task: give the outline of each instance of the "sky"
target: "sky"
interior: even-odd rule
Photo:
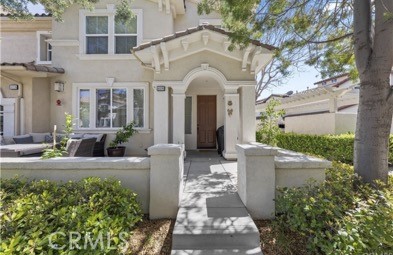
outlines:
[[[289,91],[293,91],[293,92],[306,90],[308,88],[314,88],[314,83],[321,80],[319,73],[315,68],[306,66],[308,67],[303,67],[301,71],[298,71],[293,74],[291,78],[287,79],[287,81],[282,86],[269,89],[263,92],[261,98],[267,97],[273,93],[279,94],[283,94]],[[31,13],[42,13],[45,11],[41,5],[34,5],[29,2],[28,7]]]

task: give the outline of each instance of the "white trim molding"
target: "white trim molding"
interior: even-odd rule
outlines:
[[[44,36],[52,38],[52,32],[50,31],[37,31],[36,34],[37,45],[36,52],[37,56],[36,57],[36,64],[43,64],[50,65],[52,62],[52,60],[41,60],[41,52],[42,50],[46,50],[47,52],[47,48],[45,49],[41,49],[41,36]],[[51,43],[49,41],[52,39],[48,39],[44,41],[52,46],[51,45]],[[49,52],[45,53],[48,54],[48,53]],[[48,59],[48,56],[47,57]]]

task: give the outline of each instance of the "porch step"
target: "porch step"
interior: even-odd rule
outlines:
[[[245,208],[180,208],[177,217],[173,233],[173,238],[172,249],[178,250],[219,249],[238,249],[247,247],[250,248],[260,247],[259,233],[257,228]]]
[[[261,251],[260,247],[256,247],[258,248],[250,249],[245,248],[233,249],[227,249],[201,250],[172,250],[171,255],[246,255],[244,254],[251,255],[263,255],[262,251]]]

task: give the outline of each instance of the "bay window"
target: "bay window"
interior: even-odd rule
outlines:
[[[77,94],[76,111],[75,111],[78,121],[78,129],[116,129],[121,127],[132,121],[135,123],[135,128],[140,129],[148,129],[147,113],[148,89],[147,85],[135,84],[121,84],[111,87],[102,86],[93,84],[75,84],[74,86]]]

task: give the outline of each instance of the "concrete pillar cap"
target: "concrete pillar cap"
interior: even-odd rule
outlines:
[[[148,148],[148,155],[152,156],[155,155],[176,155],[180,156],[182,153],[184,149],[184,145],[182,144],[158,144]]]

